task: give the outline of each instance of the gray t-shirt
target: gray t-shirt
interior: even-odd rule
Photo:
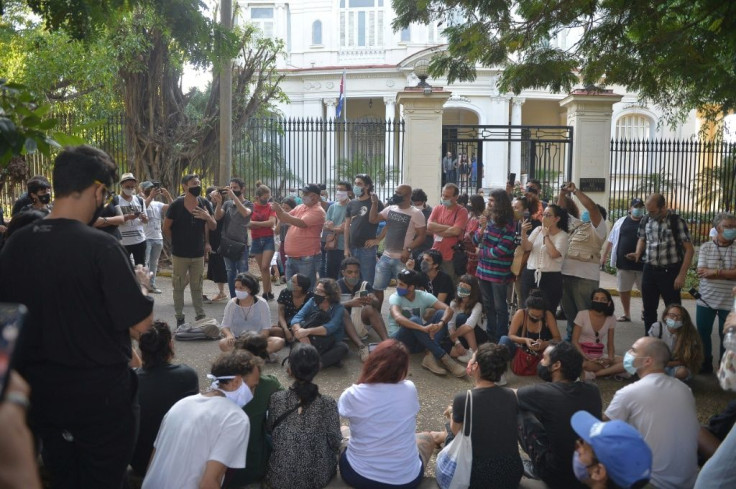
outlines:
[[[225,223],[223,228],[222,235],[233,241],[248,244],[248,240],[247,225],[249,224],[251,217],[244,217],[238,212],[238,208],[233,201],[229,200],[223,203],[222,207],[225,213],[223,219],[225,219]],[[252,210],[253,204],[247,200],[243,204]]]

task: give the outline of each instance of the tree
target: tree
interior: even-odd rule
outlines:
[[[577,0],[392,0],[397,16],[393,24],[394,29],[406,28],[412,23],[442,23],[448,43],[446,50],[436,53],[430,64],[430,74],[435,77],[446,75],[449,82],[472,80],[476,75],[476,66],[503,68],[499,81],[499,90],[517,93],[528,88],[548,88],[555,92],[568,91],[581,82],[585,85],[622,85],[661,107],[671,123],[682,120],[691,109],[699,109],[714,121],[736,108],[736,72],[733,67],[736,50],[736,3],[720,0],[658,0],[640,1]],[[556,42],[557,34],[570,29],[581,38],[572,46],[562,46]]]

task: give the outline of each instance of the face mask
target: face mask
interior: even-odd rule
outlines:
[[[315,294],[313,297],[314,303],[318,306],[322,303],[323,303],[326,298],[325,296],[317,295]]]
[[[723,230],[723,236],[725,240],[731,241],[735,239],[736,239],[736,228],[728,228]]]
[[[643,207],[636,207],[632,208],[631,213],[632,217],[639,218],[643,217],[645,210]]]
[[[233,194],[237,197],[241,197],[242,193],[243,192],[239,190],[237,191],[233,191]]]
[[[676,329],[682,327],[683,323],[682,321],[677,321],[671,318],[666,318],[665,322],[669,328]]]
[[[592,310],[597,312],[602,313],[606,312],[608,308],[608,303],[606,302],[593,301],[591,304],[591,308]]]
[[[422,261],[420,265],[420,270],[424,273],[426,274],[427,273],[431,270],[431,265],[430,263],[426,261]]]
[[[246,291],[237,290],[236,288],[235,292],[237,299],[242,300],[246,299],[249,295],[250,294]]]
[[[286,289],[292,291],[293,289],[293,282],[290,280],[289,279],[286,283]]]
[[[442,198],[440,202],[443,206],[447,207],[451,206],[452,202],[449,200],[443,199]]]
[[[220,391],[224,393],[226,397],[232,401],[241,408],[245,406],[249,402],[253,399],[253,394],[251,390],[245,382],[243,381],[238,389],[234,391],[226,391],[219,389]]]
[[[267,205],[268,203],[268,199],[259,199],[259,203],[262,205]]]
[[[407,295],[409,291],[408,288],[405,288],[397,287],[396,291],[399,296],[402,297],[406,296]]]
[[[325,196],[321,196],[321,199],[323,202],[327,202],[327,197]]]
[[[358,281],[359,281],[359,277],[344,277],[345,283],[346,283],[352,287],[356,285],[357,285]]]
[[[574,453],[572,464],[573,466],[573,472],[576,478],[577,479],[582,482],[590,479],[587,466],[580,460],[577,450]]]
[[[457,296],[460,298],[464,298],[469,296],[471,292],[471,290],[470,289],[458,287],[457,290]]]
[[[727,348],[722,358],[717,374],[718,380],[720,385],[723,390],[732,391],[736,391],[736,353],[728,349]]]
[[[626,352],[623,361],[623,366],[629,374],[634,375],[637,373],[637,368],[633,365],[636,358],[631,352]]]
[[[521,210],[517,211],[514,211],[514,218],[517,220],[521,220],[523,217],[523,211]]]
[[[336,198],[338,201],[342,201],[347,200],[348,196],[348,192],[346,191],[339,191],[337,192],[336,193]]]
[[[582,222],[587,223],[591,222],[590,221],[590,215],[589,211],[585,210],[587,211],[583,211],[580,218]]]
[[[537,374],[540,379],[546,382],[551,382],[552,380],[552,376],[548,366],[544,365],[540,363],[537,364]]]
[[[39,195],[38,198],[39,202],[45,205],[50,203],[50,201],[51,195],[49,194]]]
[[[303,196],[302,198],[302,202],[303,204],[308,206],[312,205],[313,201],[311,196]]]
[[[192,195],[196,197],[198,197],[200,196],[202,191],[202,187],[201,186],[197,186],[195,187],[190,187],[188,190],[188,192]]]
[[[122,191],[124,195],[129,196],[129,197],[134,195],[135,194],[135,190],[131,188],[123,188]]]
[[[389,205],[399,205],[404,202],[404,198],[402,195],[395,193],[389,200]]]
[[[354,185],[353,188],[353,192],[356,197],[356,198],[361,196],[363,193],[364,188],[356,185]]]

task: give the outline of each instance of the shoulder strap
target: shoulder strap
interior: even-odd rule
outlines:
[[[663,334],[663,323],[662,325],[661,321],[658,321],[659,328],[658,339],[661,339]]]
[[[675,213],[669,214],[671,231],[675,240],[677,251],[678,249],[678,255],[679,257],[681,247],[682,245],[679,232],[679,226],[680,216]]]
[[[466,396],[466,400],[464,418],[464,427],[463,432],[464,436],[470,436],[472,432],[472,390],[467,390]]]
[[[141,208],[142,210],[145,206],[144,205],[144,201],[141,197],[137,195],[137,199],[139,202]]]
[[[112,201],[112,205],[115,206],[119,206],[119,195],[116,194],[113,198]]]
[[[522,338],[526,338],[526,336],[528,313],[526,309],[524,309],[524,319],[522,327]]]
[[[283,414],[276,419],[272,427],[271,428],[272,433],[280,423],[287,417],[301,407],[302,407],[302,404],[300,400],[293,408],[292,408],[283,413]]]

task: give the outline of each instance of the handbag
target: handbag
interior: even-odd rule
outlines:
[[[364,338],[368,333],[363,323],[362,316],[362,312],[364,305],[360,307],[352,307],[350,315],[354,327],[359,338]],[[356,294],[359,298],[362,292],[366,291],[369,284],[367,281],[363,281],[360,287]]]
[[[517,347],[517,348],[511,363],[511,369],[514,374],[518,376],[532,376],[537,374],[537,366],[542,357],[539,354],[530,350],[525,345]],[[526,322],[527,314],[525,309],[524,322],[522,332],[522,337],[526,338]]]
[[[466,394],[465,412],[463,430],[444,448],[440,451],[437,457],[435,474],[438,485],[441,489],[467,489],[470,484],[473,457],[471,436],[472,432],[472,393],[469,389]]]
[[[452,260],[453,266],[455,273],[458,277],[466,273],[468,260],[463,243],[462,241],[458,241],[455,245],[452,246],[453,252]]]
[[[312,328],[322,326],[331,320],[331,317],[329,313],[320,309],[310,314],[301,326],[304,328]],[[308,337],[311,343],[318,351],[321,355],[332,348],[335,344],[335,339],[333,335],[323,336],[312,335]]]
[[[591,358],[600,358],[602,355],[603,357],[604,347],[603,343],[581,342],[580,346],[584,354]]]
[[[244,243],[235,241],[226,237],[227,236],[222,235],[221,238],[220,245],[217,250],[217,253],[231,260],[236,261],[241,259],[246,248],[246,244]]]
[[[325,234],[325,242],[324,249],[327,250],[333,250],[337,249],[338,243],[338,241],[336,233],[332,232]]]

